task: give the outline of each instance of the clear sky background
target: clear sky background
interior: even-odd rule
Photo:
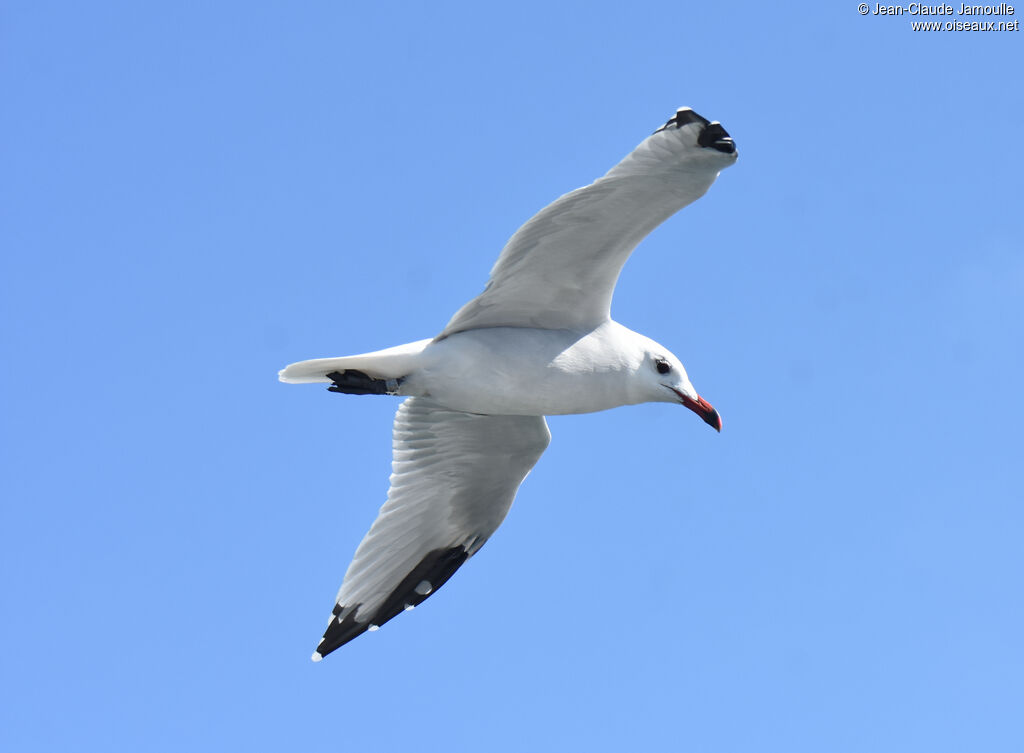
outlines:
[[[0,313],[4,352],[0,660],[0,748],[12,751],[586,750],[999,752],[1024,750],[1024,521],[1021,442],[1024,311],[1022,32],[912,32],[909,18],[863,16],[846,0],[832,3],[521,3],[484,8],[480,3],[3,3],[0,21]],[[721,436],[681,408],[659,404],[549,420],[554,441],[524,485],[505,524],[472,562],[425,604],[313,665],[310,661],[349,559],[386,495],[394,398],[349,397],[276,382],[276,370],[299,359],[364,352],[436,334],[460,305],[480,291],[499,249],[520,224],[556,197],[601,175],[684,104],[725,124],[741,155],[704,197],[653,233],[626,266],[612,307],[616,319],[672,348],[725,421]]]

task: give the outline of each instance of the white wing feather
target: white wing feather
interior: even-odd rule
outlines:
[[[505,518],[519,486],[549,444],[550,434],[543,416],[493,416],[454,412],[426,398],[410,398],[401,405],[395,417],[393,440],[393,469],[388,497],[372,527],[359,546],[345,575],[331,621],[313,658],[317,660],[373,626],[381,624],[436,591],[458,567],[481,547]]]
[[[708,122],[685,107],[675,117],[686,124],[671,128],[675,119],[642,142],[608,173],[590,185],[562,196],[528,221],[510,239],[499,256],[484,292],[459,309],[438,338],[469,329],[492,327],[529,327],[588,331],[610,318],[610,307],[616,281],[627,258],[641,240],[671,215],[702,196],[714,182],[720,170],[734,163],[737,155],[697,144]]]

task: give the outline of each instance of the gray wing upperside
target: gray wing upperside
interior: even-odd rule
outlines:
[[[525,223],[506,244],[492,270],[485,291],[460,308],[437,339],[465,330],[489,327],[530,327],[588,331],[610,318],[610,306],[618,276],[632,251],[655,227],[706,192],[722,169],[736,161],[735,144],[720,124],[708,121],[687,108],[681,108],[671,120],[642,142],[604,176],[587,186],[565,194]]]

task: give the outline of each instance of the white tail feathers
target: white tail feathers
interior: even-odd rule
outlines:
[[[333,381],[326,376],[330,372],[352,369],[360,371],[371,377],[381,379],[396,379],[407,375],[417,367],[417,357],[433,339],[426,339],[366,354],[334,358],[312,359],[291,364],[279,372],[279,380],[288,383],[329,383]]]

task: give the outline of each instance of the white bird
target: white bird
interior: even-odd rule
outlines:
[[[327,628],[312,657],[314,661],[425,600],[486,542],[505,518],[519,487],[551,440],[544,415],[582,413],[653,401],[683,404],[720,432],[720,414],[695,391],[681,362],[668,349],[610,319],[610,303],[620,270],[636,245],[660,223],[704,194],[722,170],[738,158],[734,142],[719,122],[710,122],[689,108],[683,108],[595,183],[562,196],[523,225],[504,247],[483,292],[460,309],[438,336],[363,355],[312,360],[291,364],[279,373],[280,381],[294,383],[329,382],[334,393],[408,395],[396,413],[393,434],[393,467],[387,501],[358,548],[344,578]]]

